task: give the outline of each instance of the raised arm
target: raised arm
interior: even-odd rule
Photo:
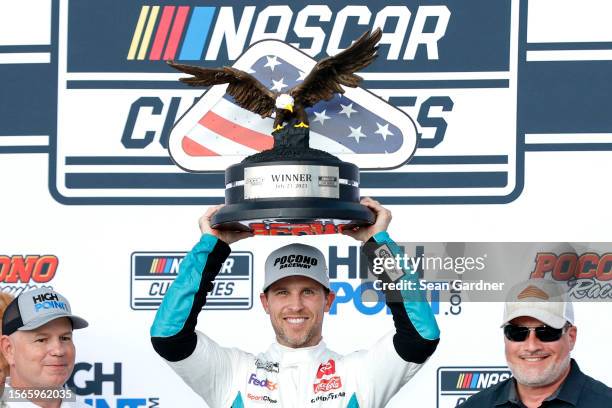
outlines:
[[[414,290],[383,290],[387,306],[391,311],[396,332],[383,337],[373,348],[358,357],[365,373],[363,388],[368,390],[362,397],[367,406],[384,406],[395,393],[415,374],[422,365],[434,352],[439,342],[440,333],[433,312],[422,291],[418,290],[418,275],[407,269],[400,272],[404,275],[396,281],[383,272],[379,277],[382,282],[398,284],[402,281],[413,281]],[[377,216],[375,225],[344,233],[364,242],[363,253],[372,265],[375,257],[402,255],[401,249],[390,237],[386,230],[391,220],[391,213],[374,200],[366,198],[360,202],[373,210]]]
[[[213,283],[224,262],[231,252],[228,244],[248,236],[248,233],[220,232],[210,228],[209,219],[220,207],[212,207],[200,219],[200,228],[203,234],[199,241],[185,257],[181,263],[178,276],[168,290],[156,315],[150,331],[153,347],[158,354],[166,360],[191,388],[203,397],[212,407],[221,404],[228,390],[222,389],[231,384],[232,370],[238,357],[238,351],[221,347],[201,333],[195,331],[198,315],[206,303],[207,294],[213,289]]]

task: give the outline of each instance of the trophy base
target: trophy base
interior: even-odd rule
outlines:
[[[211,223],[214,228],[222,230],[250,231],[258,235],[293,235],[338,233],[345,229],[371,224],[375,221],[374,213],[359,203],[359,168],[353,164],[345,162],[326,152],[308,147],[309,129],[294,127],[296,119],[292,119],[284,128],[272,133],[275,141],[273,148],[250,156],[241,162],[227,168],[225,174],[225,206],[212,217]]]
[[[339,233],[344,229],[349,229],[360,226],[371,225],[375,220],[375,214],[366,207],[358,203],[319,199],[315,200],[301,199],[288,199],[286,200],[276,200],[238,203],[226,205],[213,216],[211,221],[213,228],[222,230],[249,231],[257,235],[310,235]]]

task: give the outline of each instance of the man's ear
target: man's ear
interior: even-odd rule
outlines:
[[[325,312],[329,312],[330,309],[334,301],[336,296],[335,292],[331,291],[327,294],[326,300],[325,311]]]
[[[9,336],[3,334],[0,338],[0,350],[9,365],[10,366],[14,365],[15,360],[14,357],[14,347]]]
[[[568,330],[568,334],[570,341],[570,351],[573,350],[574,347],[576,342],[577,334],[577,330],[576,326],[571,325],[567,330]]]
[[[260,300],[264,309],[267,315],[268,313],[269,315],[269,307],[267,295],[266,293],[260,293]]]

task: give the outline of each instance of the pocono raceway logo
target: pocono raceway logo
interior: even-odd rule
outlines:
[[[497,384],[511,377],[511,373],[507,367],[471,367],[439,367],[437,371],[437,408],[450,408],[455,407],[464,402],[471,396],[482,390]]]
[[[154,310],[158,309],[167,291],[178,275],[179,269],[186,252],[133,252],[131,259],[131,309],[136,310]],[[246,310],[251,309],[253,302],[253,253],[243,251],[233,251],[223,264],[213,284],[213,289],[208,295],[205,310]]]
[[[123,388],[123,370],[124,364],[120,362],[114,362],[110,368],[108,364],[100,362],[76,362],[73,373],[67,382],[67,386],[73,390],[86,404],[96,408],[150,408],[161,407],[160,402],[158,397],[147,397],[140,395],[135,396],[131,394],[124,395]],[[102,397],[104,394],[103,389],[112,389],[113,398]]]
[[[548,252],[541,252],[536,255],[534,269],[530,275],[530,279],[549,278],[555,281],[565,283],[568,288],[568,295],[572,298],[580,300],[612,300],[612,253],[608,252],[601,254],[590,252],[580,254],[573,252],[566,252],[559,254]]]
[[[44,288],[53,289],[50,283],[55,276],[58,270],[59,260],[56,255],[0,255],[0,291],[11,294],[16,297],[23,292],[40,288]]]

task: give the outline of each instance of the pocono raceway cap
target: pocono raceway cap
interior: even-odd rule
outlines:
[[[72,314],[70,304],[66,298],[52,289],[48,288],[41,288],[30,291],[23,292],[8,305],[4,312],[2,323],[2,335],[10,335],[19,330],[27,331],[36,329],[57,318],[66,317],[70,319],[72,323],[73,329],[80,329],[88,326],[88,322],[81,318]]]
[[[502,327],[512,320],[518,317],[525,316],[532,317],[539,320],[548,326],[558,329],[560,329],[568,322],[574,324],[574,314],[572,302],[569,299],[565,287],[561,284],[551,280],[545,279],[531,279],[519,283],[510,289],[506,300]]]
[[[264,292],[275,282],[286,277],[293,276],[304,276],[312,279],[329,289],[330,287],[326,263],[323,253],[316,248],[308,245],[295,243],[280,248],[272,252],[268,257],[265,264],[265,280],[263,290]]]

